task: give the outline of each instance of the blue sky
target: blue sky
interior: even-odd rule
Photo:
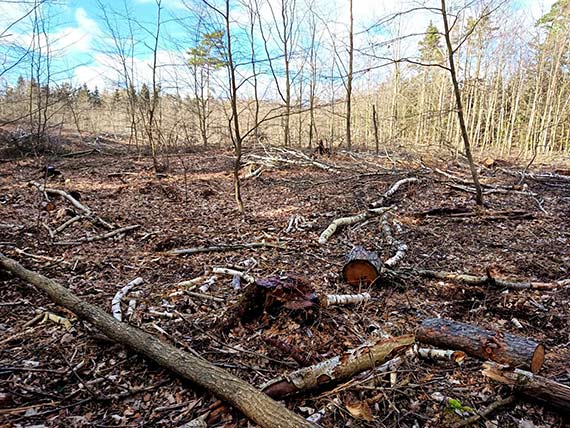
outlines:
[[[103,9],[116,21],[116,29],[123,34],[128,34],[128,21],[113,14],[113,10],[121,13],[125,10],[123,0],[62,0],[45,8],[46,30],[52,51],[52,73],[56,82],[70,81],[75,85],[86,83],[89,87],[113,88],[120,79],[119,67],[103,17]],[[196,8],[202,4],[199,0],[163,0],[162,25],[162,36],[159,48],[160,78],[165,81],[182,78],[179,65],[185,61],[184,51],[194,44],[196,27],[186,7]],[[14,82],[16,75],[29,73],[29,61],[23,61],[21,65],[8,72],[4,72],[19,55],[14,45],[27,46],[31,39],[31,16],[10,27],[29,10],[29,5],[20,5],[0,0],[0,75],[0,80]],[[136,42],[133,65],[138,82],[150,80],[150,69],[152,36],[156,23],[156,0],[126,0],[131,15],[138,23],[133,26]],[[357,33],[387,14],[418,5],[418,1],[354,0],[355,29]],[[347,0],[314,0],[314,6],[325,19],[331,32],[341,40],[347,29],[348,15]],[[522,27],[527,27],[530,35],[533,22],[551,7],[553,0],[515,0],[508,5],[509,11],[521,14]],[[425,11],[408,16],[399,22],[401,34],[424,31],[431,19],[439,26],[437,18]],[[272,31],[270,10],[266,4],[261,13],[268,31]],[[236,26],[248,20],[238,8],[231,14]],[[363,47],[370,42],[370,36],[356,36],[356,43]],[[190,28],[183,28],[176,22],[176,18],[186,17]],[[417,40],[400,49],[414,50],[417,46]],[[305,4],[310,0],[297,0],[301,4]],[[378,34],[372,37],[384,37]]]

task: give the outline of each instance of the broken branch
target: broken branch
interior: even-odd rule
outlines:
[[[377,216],[385,213],[394,208],[393,206],[391,207],[387,207],[373,208],[366,211],[357,215],[346,217],[341,217],[334,220],[331,223],[321,234],[318,240],[319,244],[323,244],[327,242],[330,237],[332,236],[339,226],[344,226],[354,224],[365,220],[373,216]]]
[[[372,368],[386,361],[400,351],[408,347],[414,343],[414,337],[407,335],[380,341],[373,345],[365,345],[328,360],[323,361],[315,365],[303,368],[284,376],[270,381],[260,388],[270,397],[282,397],[294,393],[339,382],[361,372]]]
[[[570,386],[562,384],[538,375],[523,370],[510,368],[501,366],[492,362],[485,362],[482,373],[487,377],[501,383],[514,386],[520,392],[529,397],[555,406],[570,412]]]
[[[374,208],[381,207],[389,198],[395,194],[399,187],[405,184],[410,183],[418,182],[419,180],[413,176],[408,178],[402,179],[396,182],[382,195],[380,199],[370,204],[371,207]]]

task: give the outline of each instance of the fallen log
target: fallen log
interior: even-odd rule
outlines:
[[[361,246],[355,246],[350,252],[347,257],[347,261],[343,267],[342,272],[344,281],[353,286],[364,285],[366,286],[371,284],[380,275],[382,264],[377,253],[372,251],[367,250]]]
[[[337,383],[383,363],[414,343],[414,336],[407,335],[380,341],[372,345],[363,346],[309,367],[305,367],[282,377],[276,378],[261,386],[262,390],[271,397],[278,398],[294,393]]]
[[[468,274],[428,270],[416,269],[409,272],[414,274],[428,278],[451,281],[468,285],[480,286],[489,285],[500,288],[519,289],[540,289],[545,290],[554,289],[559,287],[563,287],[568,285],[564,280],[550,283],[541,282],[519,281],[511,281],[494,277],[490,275],[490,271],[486,276],[479,276]]]
[[[384,216],[381,223],[382,231],[387,243],[393,247],[397,251],[394,255],[384,262],[385,265],[391,268],[395,266],[404,258],[406,253],[408,249],[408,246],[393,237],[392,232],[387,216]]]
[[[92,324],[112,340],[125,345],[144,355],[164,367],[204,388],[237,408],[252,421],[263,427],[272,428],[303,428],[316,426],[297,415],[244,381],[223,369],[213,365],[205,359],[183,351],[147,333],[140,329],[118,321],[102,309],[86,302],[55,281],[27,269],[14,260],[7,257],[0,253],[0,267],[11,272],[22,279],[34,285],[49,295],[53,302],[64,307]]]
[[[516,367],[530,368],[533,373],[538,373],[544,361],[545,350],[543,345],[529,339],[507,333],[490,331],[473,325],[437,318],[431,318],[423,321],[416,334],[417,341],[441,347],[461,350],[469,354],[486,360],[490,360]]]
[[[482,372],[484,376],[501,383],[513,386],[518,391],[532,399],[536,399],[564,410],[570,412],[570,386],[562,384],[544,377],[523,370],[504,367],[492,362],[486,362]]]

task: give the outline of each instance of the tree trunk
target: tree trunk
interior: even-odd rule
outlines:
[[[352,87],[353,73],[353,60],[354,46],[353,39],[354,41],[353,26],[353,0],[349,0],[349,15],[350,19],[349,40],[349,59],[347,80],[346,103],[346,140],[347,148],[349,151],[352,147],[351,128]]]
[[[451,42],[451,37],[449,25],[447,17],[446,5],[445,0],[441,0],[441,11],[444,23],[444,34],[446,42],[449,66],[449,71],[451,75],[454,93],[456,102],[456,106],[460,129],[464,145],[466,156],[468,160],[476,191],[476,204],[482,206],[483,204],[483,196],[481,186],[479,182],[478,175],[474,162],[472,154],[464,116],[461,94],[456,74],[454,59],[454,51]]]
[[[205,359],[180,350],[147,333],[140,329],[118,321],[105,311],[84,301],[56,282],[25,268],[15,261],[0,254],[0,266],[47,293],[55,303],[64,307],[92,324],[112,340],[130,347],[168,369],[204,388],[223,400],[227,401],[244,413],[249,419],[263,427],[279,428],[304,427],[311,427],[315,426],[271,399],[252,386],[225,370],[213,365]]]
[[[417,332],[417,339],[422,342],[445,348],[458,349],[485,360],[489,359],[501,363],[508,364],[514,367],[530,368],[533,373],[537,373],[543,364],[545,351],[543,345],[529,339],[507,333],[486,330],[479,327],[450,320],[434,318],[424,320]]]

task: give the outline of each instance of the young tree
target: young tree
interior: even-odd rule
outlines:
[[[346,139],[347,149],[350,150],[352,146],[351,121],[352,93],[353,71],[354,49],[354,32],[353,27],[354,23],[353,14],[353,0],[349,0],[349,46],[348,51],[349,57],[346,90]]]
[[[463,140],[465,152],[468,161],[476,192],[476,205],[483,206],[483,196],[481,186],[479,182],[478,173],[474,161],[469,140],[465,119],[461,94],[461,90],[458,82],[454,56],[455,52],[451,40],[451,33],[446,6],[445,0],[441,0],[441,13],[444,26],[444,36],[447,50],[448,70],[450,74],[455,98],[456,108],[461,134]]]
[[[222,55],[224,31],[219,30],[203,34],[202,38],[196,47],[192,48],[188,51],[189,57],[189,64],[192,70],[192,75],[194,86],[194,93],[200,132],[204,147],[208,146],[210,107],[210,81],[212,72],[221,68],[225,65]]]

